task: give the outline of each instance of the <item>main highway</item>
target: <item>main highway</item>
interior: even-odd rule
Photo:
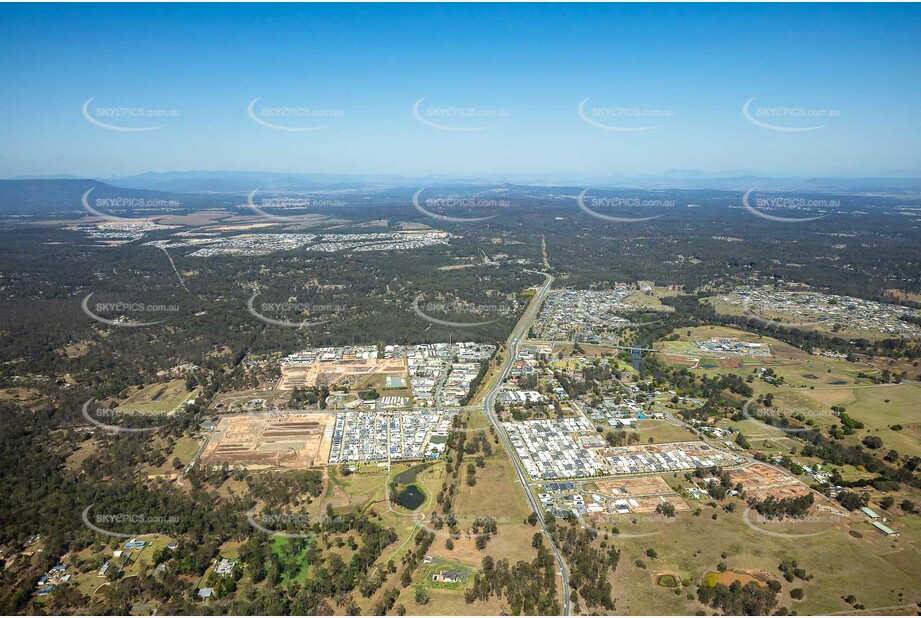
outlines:
[[[495,412],[495,401],[518,355],[518,348],[538,313],[543,302],[552,285],[553,278],[550,274],[541,272],[547,280],[538,288],[533,298],[507,340],[506,355],[502,368],[484,399],[484,408],[486,416],[495,429],[515,467],[518,479],[536,516],[549,548],[553,553],[557,562],[562,583],[563,600],[562,605],[562,615],[570,615],[570,590],[568,570],[560,552],[548,531],[542,509],[532,493],[526,473],[509,439],[506,431]]]

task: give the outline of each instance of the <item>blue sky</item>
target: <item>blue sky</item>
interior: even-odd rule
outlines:
[[[525,175],[540,179],[656,174],[675,169],[715,172],[739,170],[788,175],[921,175],[921,68],[921,6],[895,5],[232,5],[4,5],[0,10],[0,53],[4,92],[0,100],[0,176],[66,173],[107,177],[149,171],[190,170],[246,170],[323,173],[484,176]],[[103,116],[102,108],[120,107],[176,113],[168,119]],[[253,114],[268,123],[297,128],[327,126],[316,131],[285,131],[266,127],[247,116],[247,105],[259,96]],[[109,130],[87,121],[80,109],[90,97],[89,116],[122,128],[165,127],[133,132]],[[756,119],[780,129],[822,127],[806,131],[784,131],[756,125],[742,114],[742,104],[754,97],[748,113]],[[412,105],[424,96],[419,115],[439,126],[476,131],[443,130],[414,118]],[[299,108],[301,116],[270,116],[272,109]],[[576,110],[588,97],[583,115],[618,131],[591,125]],[[765,108],[786,108],[786,115],[765,116]],[[454,108],[454,116],[434,116],[435,108]],[[319,117],[304,116],[306,110],[321,110]]]

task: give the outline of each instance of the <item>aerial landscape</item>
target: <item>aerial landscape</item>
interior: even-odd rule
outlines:
[[[550,615],[921,615],[921,121],[921,11],[917,5],[705,4],[227,4],[7,5],[0,9],[5,82],[0,158],[0,609],[4,615]]]

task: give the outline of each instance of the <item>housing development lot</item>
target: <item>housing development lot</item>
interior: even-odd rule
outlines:
[[[336,414],[328,463],[363,462],[424,459],[437,458],[443,452],[452,420],[457,410],[422,410],[387,413],[348,411]]]
[[[600,495],[604,497],[609,509],[620,514],[625,512],[649,514],[654,513],[659,505],[667,503],[673,506],[676,512],[687,511],[691,509],[687,504],[665,481],[661,476],[645,476],[617,479],[611,479],[599,480],[594,483]]]
[[[412,402],[400,397],[384,397],[380,402],[383,407],[427,407],[459,405],[470,389],[470,385],[480,372],[481,364],[493,354],[496,346],[469,342],[437,343],[412,346],[387,345],[381,351],[375,346],[356,346],[309,348],[282,358],[280,362],[281,377],[276,388],[280,390],[318,386],[353,387],[374,387],[382,389],[401,389],[408,384],[412,394]]]
[[[208,257],[220,255],[256,256],[265,255],[277,251],[285,251],[301,248],[313,241],[317,237],[313,234],[269,233],[255,233],[213,238],[206,237],[197,239],[194,243],[191,239],[170,244],[176,246],[188,243],[189,245],[206,245],[190,254],[195,257]]]
[[[653,495],[673,493],[672,489],[664,480],[661,476],[644,476],[619,479],[609,479],[596,481],[595,484],[601,493],[612,495],[619,495],[627,496],[632,498]]]
[[[506,422],[510,440],[531,479],[589,478],[599,476],[645,474],[682,471],[741,464],[746,460],[740,456],[724,452],[701,441],[679,442],[612,447],[599,437],[593,425],[582,417]]]
[[[178,233],[168,240],[156,240],[145,243],[165,249],[187,247],[198,248],[188,255],[195,257],[234,256],[264,256],[275,252],[301,249],[312,252],[331,253],[343,251],[366,252],[389,251],[404,251],[436,245],[448,245],[450,234],[438,231],[403,231],[387,233],[327,234],[258,232],[258,233],[226,234],[224,229],[214,227],[214,231],[200,232],[193,235]],[[73,230],[86,233],[90,238],[120,243],[141,239],[152,227],[150,223],[143,227],[135,224],[130,228],[114,228],[101,233],[86,226],[72,226]],[[250,227],[264,227],[272,224],[258,224]]]
[[[495,346],[470,342],[440,343],[401,347],[394,352],[406,356],[414,406],[429,407],[439,405],[456,407],[467,394],[471,383],[480,372],[480,364],[491,356],[495,350]]]
[[[746,498],[752,498],[760,501],[770,496],[781,499],[804,495],[809,493],[809,488],[795,478],[779,470],[763,464],[755,464],[748,467],[728,471],[733,485],[741,483],[744,489]]]
[[[348,385],[357,386],[375,375],[390,376],[405,376],[407,371],[405,358],[392,356],[379,359],[377,348],[373,346],[359,346],[357,347],[323,348],[307,349],[283,358],[281,362],[281,376],[277,388],[281,390],[328,385]]]
[[[670,472],[736,464],[740,463],[743,459],[716,449],[700,441],[694,442],[680,442],[657,445],[651,444],[620,447],[605,450],[604,457],[612,474],[637,474],[655,472]]]
[[[348,251],[366,252],[381,251],[402,251],[436,245],[447,245],[450,237],[447,233],[436,231],[404,231],[391,233],[332,234],[324,234],[318,243],[309,247],[309,251],[329,252]]]
[[[557,341],[574,341],[594,344],[605,343],[618,343],[613,331],[628,325],[630,321],[622,317],[623,313],[636,310],[635,306],[626,304],[623,300],[637,291],[634,287],[619,283],[613,290],[598,291],[592,290],[558,290],[549,294],[533,328],[534,337],[538,339]]]
[[[148,232],[169,229],[169,227],[161,226],[149,221],[137,222],[107,222],[103,221],[92,225],[69,225],[66,229],[85,234],[87,238],[99,241],[99,246],[114,247],[126,244],[143,238]]]
[[[593,523],[599,523],[599,517],[614,517],[635,514],[652,514],[663,505],[667,504],[673,506],[675,512],[689,511],[691,507],[659,476],[647,476],[618,479],[603,479],[592,481],[583,481],[552,483],[543,483],[538,490],[538,499],[545,510],[559,517],[565,517],[570,513],[579,516],[588,516]]]
[[[592,477],[603,473],[604,465],[591,450],[583,448],[577,437],[581,434],[591,435],[595,428],[587,421],[581,418],[564,418],[558,419],[538,420],[506,423],[506,427],[510,440],[530,477],[536,479]]]
[[[918,310],[899,305],[846,296],[842,296],[813,292],[803,292],[762,288],[739,288],[728,294],[718,296],[717,300],[737,310],[741,309],[751,314],[776,321],[816,325],[829,330],[841,330],[911,337],[921,336],[921,327],[902,318],[907,316],[918,320],[921,314]]]
[[[244,415],[229,415],[222,417],[213,430],[201,456],[203,465],[218,466],[226,462],[232,466],[261,469],[274,468],[282,469],[303,468],[350,462],[383,462],[405,460],[435,459],[443,453],[452,421],[458,409],[378,412],[372,411],[344,411],[333,414],[322,412],[256,412]]]
[[[201,455],[202,464],[206,466],[219,466],[225,463],[246,468],[267,469],[298,469],[327,464],[331,442],[333,416],[325,413],[280,413],[225,416],[217,423]]]

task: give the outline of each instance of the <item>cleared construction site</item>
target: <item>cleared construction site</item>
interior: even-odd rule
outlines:
[[[779,499],[801,496],[810,493],[809,488],[796,478],[772,467],[759,463],[744,468],[728,470],[732,484],[742,483],[746,498],[753,498],[760,501],[769,496]]]
[[[301,388],[318,386],[349,385],[353,387],[364,386],[378,376],[382,382],[384,376],[392,375],[406,378],[408,374],[407,362],[406,358],[345,358],[330,360],[319,359],[311,363],[285,363],[280,366],[281,377],[277,385],[277,390],[291,390]]]
[[[334,416],[326,413],[263,413],[247,415],[224,416],[216,426],[200,458],[204,466],[220,466],[226,463],[230,466],[252,469],[298,469],[326,465],[329,457]]]

